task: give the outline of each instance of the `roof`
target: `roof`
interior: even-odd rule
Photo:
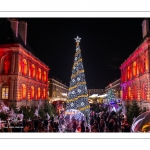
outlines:
[[[11,27],[11,23],[10,23],[9,19],[0,19],[0,44],[13,44],[18,43],[22,45],[26,50],[30,51],[33,55],[37,57],[35,53],[28,43],[25,45],[20,35],[19,34],[18,32],[18,37],[16,37],[14,32],[13,31]]]

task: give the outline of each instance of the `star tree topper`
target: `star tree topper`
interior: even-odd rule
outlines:
[[[79,43],[81,39],[81,37],[80,39],[78,35],[76,39],[75,37],[76,43]]]

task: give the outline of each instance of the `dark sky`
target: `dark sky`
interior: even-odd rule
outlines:
[[[82,38],[80,45],[84,68],[85,72],[85,76],[87,84],[87,88],[104,88],[110,83],[121,77],[120,76],[120,66],[136,48],[142,39],[142,27],[141,25],[144,18],[18,18],[18,20],[23,21],[27,21],[28,25],[28,34],[27,38],[28,42],[32,48],[35,52],[38,58],[50,67],[49,77],[56,77],[68,86],[69,86],[74,57],[75,51],[75,41],[74,39],[77,35]]]

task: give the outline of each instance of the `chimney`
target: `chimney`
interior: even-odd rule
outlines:
[[[21,37],[25,45],[26,45],[27,41],[27,22],[23,21],[22,21],[20,22],[19,23],[19,34]]]
[[[12,19],[10,20],[11,24],[11,27],[13,31],[17,38],[18,36],[18,20],[16,19]]]
[[[144,19],[144,21],[142,23],[142,30],[143,38],[146,36],[149,30],[149,20],[148,19]]]

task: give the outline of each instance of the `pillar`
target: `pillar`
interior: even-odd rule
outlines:
[[[10,81],[9,96],[9,100],[14,100],[14,79],[12,77]]]
[[[13,52],[12,55],[11,66],[10,70],[10,74],[14,74],[15,68],[15,52]]]
[[[16,100],[18,100],[19,94],[18,96],[19,90],[18,80],[17,77],[14,81],[14,88],[13,86],[14,90],[14,95],[13,99]]]
[[[19,53],[17,51],[15,54],[15,74],[18,74],[19,70]]]

